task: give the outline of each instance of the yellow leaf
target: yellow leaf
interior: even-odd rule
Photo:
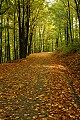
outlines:
[[[37,116],[33,116],[33,119],[37,118]]]
[[[53,118],[53,116],[49,115],[50,118]]]
[[[75,105],[73,106],[77,108],[77,104],[73,104]]]
[[[0,113],[1,112],[4,110],[0,109]]]
[[[47,120],[47,118],[42,118],[42,120]]]

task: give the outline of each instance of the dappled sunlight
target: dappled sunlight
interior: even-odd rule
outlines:
[[[66,69],[67,68],[61,65],[56,64],[50,65],[42,65],[38,64],[36,65],[31,66],[33,65],[30,66],[33,68],[43,68],[50,69],[50,68],[54,70],[56,69],[57,72],[61,71],[65,71]]]
[[[67,70],[66,69],[64,66],[55,64],[53,66],[45,65],[43,65],[43,67],[54,68],[63,70]]]

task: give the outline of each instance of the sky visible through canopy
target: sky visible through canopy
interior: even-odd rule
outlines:
[[[53,3],[55,1],[53,0],[45,0],[48,2]]]

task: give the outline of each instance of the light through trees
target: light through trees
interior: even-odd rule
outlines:
[[[79,7],[79,2],[71,0],[46,0],[33,0],[35,1],[29,0],[4,0],[0,0],[0,63],[4,62],[8,62],[21,58],[26,58],[26,56],[32,53],[37,52],[50,52],[55,50],[59,47],[65,46],[69,46],[71,44],[75,44],[73,43],[78,42],[78,46],[80,43],[79,44],[80,38],[80,26],[79,15],[80,11],[78,5]]]

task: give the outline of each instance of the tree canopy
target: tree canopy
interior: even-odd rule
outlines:
[[[10,62],[11,60],[15,60],[21,58],[26,58],[26,56],[32,53],[36,52],[53,51],[58,48],[61,47],[67,47],[67,49],[70,45],[74,49],[75,46],[75,51],[78,50],[79,50],[80,42],[80,0],[26,0],[1,0],[0,3],[0,63],[5,62]]]

